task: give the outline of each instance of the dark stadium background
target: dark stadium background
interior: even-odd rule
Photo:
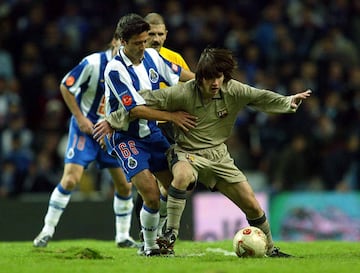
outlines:
[[[205,46],[227,47],[233,51],[238,61],[237,79],[254,86],[273,90],[288,95],[309,88],[313,90],[313,97],[304,103],[297,114],[277,116],[259,114],[251,109],[241,112],[228,145],[237,165],[250,177],[256,190],[269,193],[270,201],[280,194],[300,192],[321,193],[356,193],[359,189],[360,68],[359,64],[360,44],[360,1],[335,0],[319,1],[310,0],[246,1],[176,1],[119,1],[111,0],[55,1],[5,0],[0,2],[0,220],[1,230],[6,225],[13,233],[0,239],[14,239],[16,234],[11,226],[23,225],[26,218],[30,226],[40,227],[48,196],[61,177],[69,111],[65,107],[58,89],[59,83],[64,74],[87,54],[104,48],[109,41],[119,18],[126,13],[135,12],[141,15],[154,11],[162,14],[165,18],[169,32],[166,46],[181,53],[191,68],[195,71],[197,58]],[[67,214],[76,213],[76,207],[86,204],[89,208],[79,209],[79,214],[68,218],[71,223],[81,215],[84,219],[93,215],[93,211],[104,211],[111,218],[112,209],[109,203],[112,193],[112,186],[107,175],[91,166],[78,193],[84,201],[71,203]],[[61,229],[66,229],[68,219],[64,216],[64,223],[59,226],[58,239],[62,237]],[[186,221],[191,238],[191,206]],[[105,237],[112,238],[112,232],[104,232],[100,237],[107,233]],[[37,230],[33,234],[24,236],[31,240]],[[205,191],[201,186],[196,191]],[[108,229],[112,228],[111,220]]]

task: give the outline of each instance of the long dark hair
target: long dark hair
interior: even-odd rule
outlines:
[[[218,78],[223,72],[224,76],[224,82],[228,82],[229,80],[233,78],[233,72],[236,67],[236,62],[233,55],[231,51],[227,49],[215,48],[206,48],[202,53],[198,62],[195,75],[196,81],[199,85],[203,79],[209,79]]]

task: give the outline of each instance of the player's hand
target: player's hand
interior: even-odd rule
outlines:
[[[178,111],[176,112],[172,112],[171,115],[171,121],[177,126],[183,130],[183,131],[188,132],[188,131],[196,126],[197,117],[190,114],[186,112],[182,111]]]
[[[312,91],[309,89],[304,92],[295,94],[292,99],[291,104],[291,108],[296,109],[297,109],[300,104],[302,101],[302,100],[306,99],[311,96]]]
[[[94,139],[101,145],[105,144],[103,138],[108,135],[112,135],[114,131],[113,129],[106,120],[104,120],[99,122],[94,125],[93,136]]]
[[[101,148],[103,150],[107,152],[105,140],[105,137],[101,138],[101,139],[97,141]]]
[[[93,128],[94,124],[87,118],[84,116],[83,116],[79,118],[78,117],[77,121],[80,131],[86,134],[91,135],[93,134]]]

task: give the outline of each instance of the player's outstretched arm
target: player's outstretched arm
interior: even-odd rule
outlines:
[[[169,112],[164,110],[160,110],[154,109],[145,105],[141,105],[133,108],[130,112],[130,117],[135,118],[141,118],[149,120],[161,120],[165,121],[172,122],[186,132],[190,129],[195,127],[196,123],[197,117],[190,114],[184,111],[179,111]]]

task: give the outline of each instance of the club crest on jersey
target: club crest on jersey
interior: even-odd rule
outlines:
[[[159,74],[152,68],[150,68],[149,73],[149,78],[152,83],[157,83],[159,79]]]
[[[225,118],[228,114],[228,113],[227,109],[223,109],[225,110],[221,110],[217,112],[217,116],[220,118]]]
[[[134,157],[129,157],[128,160],[128,164],[127,164],[130,169],[132,169],[136,168],[138,164],[137,162],[138,161],[133,158]]]
[[[132,103],[132,97],[130,95],[126,94],[122,96],[121,99],[122,102],[124,106],[130,106]]]
[[[72,86],[75,82],[75,77],[74,76],[71,76],[67,77],[67,78],[65,82],[66,86]]]

